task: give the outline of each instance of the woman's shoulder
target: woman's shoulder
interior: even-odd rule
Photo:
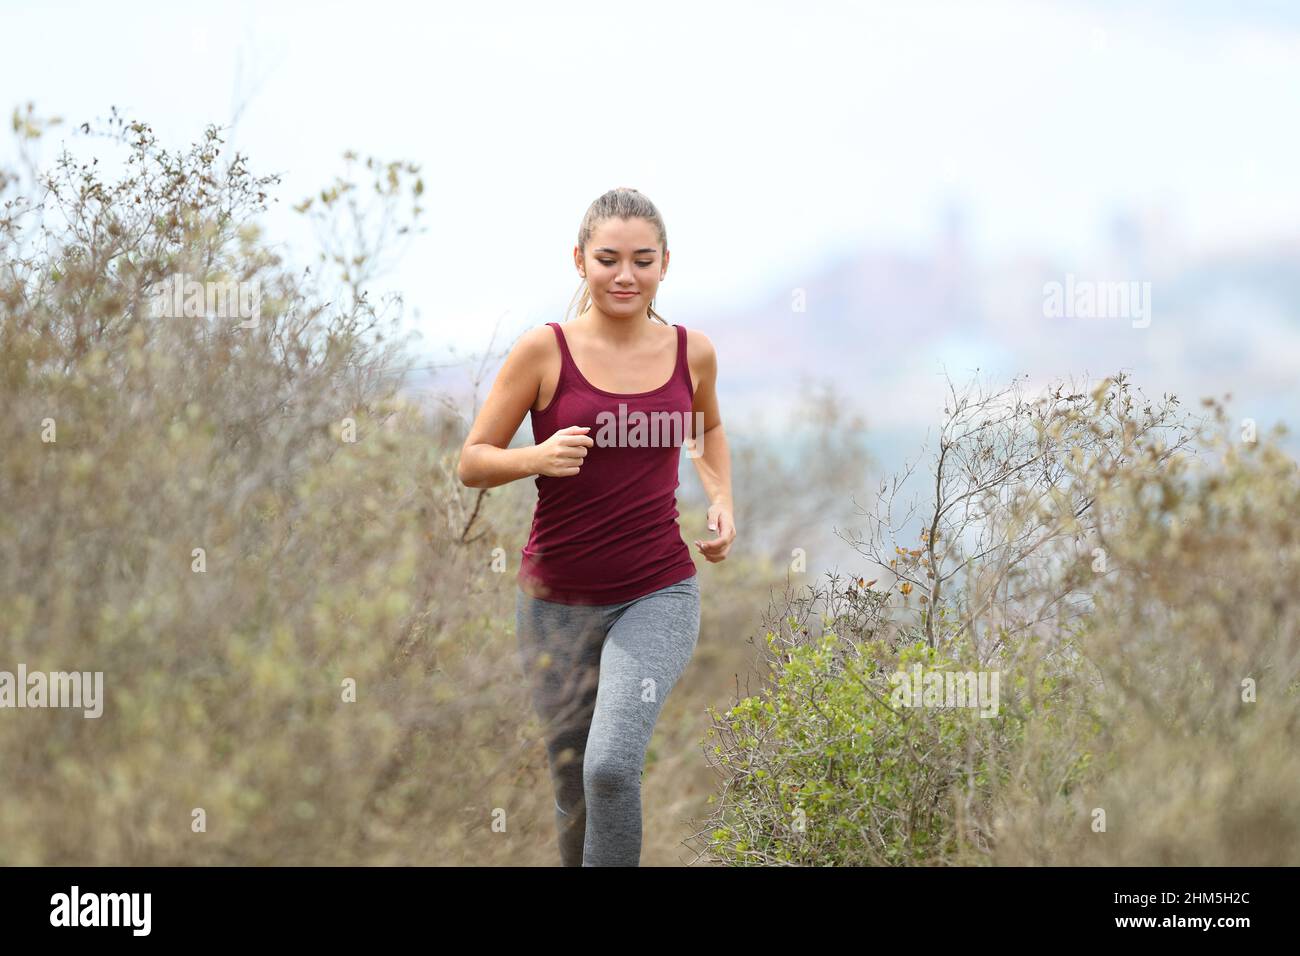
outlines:
[[[516,348],[535,354],[545,354],[550,351],[554,351],[556,347],[557,337],[554,329],[548,322],[533,327],[523,332],[516,341]]]
[[[687,356],[693,367],[706,368],[716,362],[716,354],[714,346],[710,338],[703,332],[694,328],[686,328],[687,342]]]
[[[523,366],[528,368],[541,369],[558,359],[560,352],[556,336],[553,329],[546,323],[526,330],[521,333],[510,348],[506,364],[514,367]]]

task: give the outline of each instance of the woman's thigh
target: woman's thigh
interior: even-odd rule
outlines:
[[[538,713],[546,722],[551,733],[564,729],[586,728],[594,708],[599,672],[601,647],[606,635],[607,608],[564,604],[542,600],[517,591],[516,626],[518,658]]]
[[[639,772],[663,702],[689,663],[698,641],[700,622],[700,596],[697,576],[692,577],[628,603],[610,627],[601,654],[598,692],[588,745],[588,760],[603,760],[634,765]]]

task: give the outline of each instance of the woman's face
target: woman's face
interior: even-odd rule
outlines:
[[[611,218],[596,227],[584,255],[575,245],[575,260],[580,273],[585,273],[594,306],[606,314],[616,316],[632,316],[646,313],[668,264],[668,252],[660,248],[657,231],[649,221],[642,218],[625,219]]]

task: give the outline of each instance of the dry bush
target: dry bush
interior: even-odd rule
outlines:
[[[292,274],[262,240],[257,221],[276,179],[251,175],[243,155],[223,159],[221,131],[214,128],[188,150],[168,152],[145,124],[114,115],[105,123],[81,128],[90,155],[3,172],[0,225],[0,390],[7,413],[0,424],[0,614],[4,670],[104,672],[104,711],[97,720],[56,708],[10,711],[1,723],[0,862],[11,864],[429,863],[510,852],[503,834],[490,833],[493,806],[508,805],[519,710],[505,626],[484,627],[503,588],[463,554],[444,478],[449,429],[398,400],[404,357],[393,300],[373,305],[366,289],[394,236],[405,235],[419,219],[417,168],[367,160],[371,182],[342,179],[300,208],[320,226],[325,249],[322,272]],[[170,317],[152,308],[154,284],[180,274],[201,283],[243,282],[261,291],[259,319],[221,309]],[[28,159],[47,123],[15,115]],[[347,681],[355,682],[356,702],[343,699]]]
[[[717,767],[723,788],[713,812],[696,827],[699,852],[732,864],[872,864],[1136,862],[1268,862],[1296,859],[1292,814],[1277,811],[1298,778],[1264,770],[1295,736],[1295,610],[1287,584],[1295,551],[1296,463],[1265,442],[1215,455],[1213,439],[1176,412],[1177,398],[1142,407],[1122,374],[1087,392],[1059,387],[1030,402],[1017,390],[952,392],[922,507],[896,513],[896,500],[912,471],[883,486],[865,538],[855,542],[875,566],[855,580],[778,599],[765,617],[770,673],[762,688],[715,716],[705,754]],[[891,677],[921,659],[927,670],[998,674],[1001,712],[991,719],[960,708],[893,706]],[[1242,679],[1268,673],[1269,706],[1240,704]],[[1091,830],[1097,806],[1124,824],[1124,839]],[[1241,811],[1217,802],[1236,787]],[[1236,619],[1239,635],[1226,639],[1221,628]],[[1255,841],[1250,849],[1230,841],[1247,832]],[[1171,523],[1169,508],[1191,509]],[[1243,497],[1258,504],[1242,518]]]
[[[1150,452],[1143,468],[1117,469],[1112,461],[1084,459],[1073,464],[1080,477],[1103,485],[1090,558],[1075,565],[1078,582],[1088,581],[1094,605],[1074,643],[1096,677],[1085,689],[1078,712],[1094,722],[1098,737],[1088,772],[1069,790],[1050,786],[1065,758],[1060,743],[1038,737],[1025,756],[1030,771],[997,795],[994,863],[1065,863],[1092,865],[1295,865],[1300,862],[1300,596],[1295,585],[1300,545],[1296,516],[1300,500],[1300,470],[1275,439],[1286,433],[1255,437],[1231,425],[1220,401],[1205,399],[1214,416],[1197,429],[1196,454],[1181,454],[1159,464]]]

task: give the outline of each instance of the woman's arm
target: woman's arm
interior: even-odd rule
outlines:
[[[550,327],[542,326],[526,332],[508,354],[465,440],[458,465],[458,479],[470,488],[491,488],[540,473],[540,464],[537,459],[538,445],[513,448],[506,447],[517,431],[524,417],[537,398],[544,358],[544,336],[555,337]]]
[[[697,454],[694,461],[709,502],[708,527],[718,535],[712,540],[694,542],[697,548],[711,563],[725,559],[735,535],[730,469],[730,456],[716,396],[717,363],[715,348],[704,333],[688,331],[688,356],[691,365],[699,370],[700,376],[696,386],[693,404],[692,433],[698,421],[701,433],[694,438]]]

